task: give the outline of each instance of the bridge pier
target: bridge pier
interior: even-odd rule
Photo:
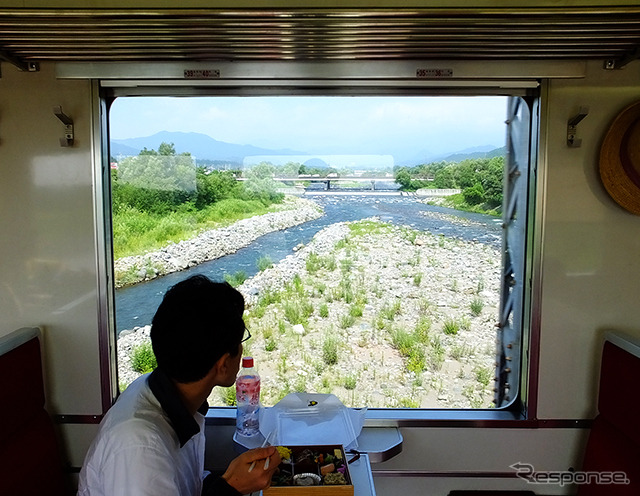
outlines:
[[[375,191],[375,180],[371,180],[371,190],[374,191]]]
[[[325,190],[330,190],[330,185],[331,181],[330,180],[326,180],[328,181],[325,181]]]

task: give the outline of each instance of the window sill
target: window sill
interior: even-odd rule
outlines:
[[[369,409],[366,414],[365,427],[370,428],[409,427],[471,427],[500,428],[517,427],[521,428],[538,427],[538,421],[524,418],[520,413],[504,410],[459,410],[413,409]],[[234,407],[214,407],[209,409],[206,418],[207,425],[235,425],[236,410]]]

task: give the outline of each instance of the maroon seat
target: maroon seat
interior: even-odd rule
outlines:
[[[603,348],[598,399],[598,414],[592,426],[586,449],[582,471],[588,473],[591,483],[579,485],[578,495],[583,496],[636,496],[640,494],[640,345],[616,335],[608,335]],[[591,479],[592,473],[618,473],[617,477],[626,477],[630,484],[613,484]]]
[[[61,457],[52,420],[44,408],[45,400],[38,329],[29,328],[17,331],[0,339],[0,395],[2,403],[0,410],[0,494],[15,496],[39,496],[44,495],[61,496],[68,493]]]

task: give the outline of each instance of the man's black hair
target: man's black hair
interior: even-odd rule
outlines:
[[[219,358],[228,352],[235,357],[239,352],[239,346],[243,337],[245,326],[242,316],[244,309],[244,299],[241,293],[226,283],[215,282],[203,275],[195,275],[184,280],[171,287],[166,293],[153,318],[151,332],[152,347],[159,367],[170,377],[181,383],[193,382],[202,379],[210,370]]]

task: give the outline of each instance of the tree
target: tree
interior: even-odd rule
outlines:
[[[127,157],[120,162],[117,175],[112,175],[112,191],[114,212],[126,206],[142,211],[163,214],[189,203],[196,198],[196,175],[195,164],[190,154],[175,155],[175,149],[172,144],[162,143],[160,147],[161,153],[144,148],[137,157]]]
[[[481,177],[481,181],[485,194],[485,200],[490,207],[494,208],[502,205],[503,199],[503,186],[504,164],[504,157],[501,156],[492,158],[487,162],[485,170]]]
[[[406,190],[411,188],[411,174],[407,168],[400,168],[396,173],[395,178],[395,182],[399,184],[402,189]]]
[[[254,166],[244,172],[243,174],[246,179],[245,186],[248,192],[252,194],[256,198],[265,198],[271,200],[278,196],[277,189],[277,185],[273,178],[275,171],[273,164],[266,162],[262,162]]]
[[[456,183],[457,187],[463,189],[471,187],[477,183],[478,160],[465,160],[457,164],[456,169]]]
[[[139,156],[155,155],[159,154],[153,149],[149,150],[145,147],[139,152]]]
[[[303,165],[297,162],[292,162],[290,161],[280,167],[280,172],[283,176],[287,176],[296,177],[300,174],[300,170]]]
[[[474,185],[466,188],[462,191],[463,196],[466,203],[470,205],[478,205],[483,203],[485,198],[485,193],[483,188],[480,183],[475,183]]]
[[[163,142],[159,145],[158,152],[158,154],[164,156],[175,156],[176,154],[175,147],[173,143],[169,143]]]
[[[197,209],[201,209],[220,200],[236,196],[240,188],[240,184],[235,178],[231,172],[214,170],[208,173],[204,167],[198,167],[196,171],[197,188],[197,192],[195,205]]]
[[[437,171],[435,174],[433,184],[434,182],[434,187],[439,188],[447,189],[452,188],[456,188],[457,186],[454,173],[454,168],[451,164]]]

